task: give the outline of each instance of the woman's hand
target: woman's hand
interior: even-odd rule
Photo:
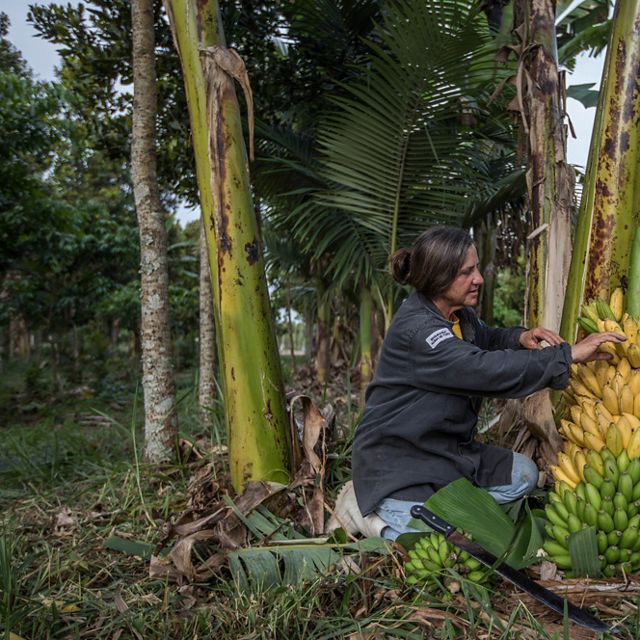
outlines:
[[[574,363],[582,363],[594,360],[605,360],[613,357],[609,353],[597,351],[599,346],[606,342],[619,343],[628,339],[625,335],[609,332],[603,332],[601,333],[593,333],[571,347],[571,354]]]
[[[525,331],[519,336],[519,341],[522,346],[527,349],[539,349],[543,348],[542,342],[546,342],[550,345],[558,345],[564,342],[563,338],[559,335],[543,327],[538,327]]]

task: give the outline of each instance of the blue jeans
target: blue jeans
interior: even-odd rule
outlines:
[[[506,503],[519,499],[537,487],[538,469],[534,462],[527,456],[514,452],[511,477],[512,482],[506,485],[502,485],[485,488],[494,498],[499,503]],[[409,527],[409,523],[412,518],[410,511],[411,507],[417,504],[422,504],[417,502],[387,498],[380,503],[376,509],[376,513],[388,526],[382,529],[381,536],[389,540],[394,540],[403,533],[416,532],[416,529]]]

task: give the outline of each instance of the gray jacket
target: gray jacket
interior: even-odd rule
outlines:
[[[539,350],[522,349],[518,343],[523,327],[508,329],[490,328],[480,321],[470,307],[458,311],[464,340],[457,339],[451,331],[452,323],[445,319],[434,305],[420,294],[414,293],[403,303],[395,316],[384,341],[374,378],[367,391],[365,411],[355,432],[352,457],[353,482],[360,509],[364,515],[371,513],[382,500],[389,497],[422,502],[438,489],[460,477],[466,477],[479,486],[487,487],[511,483],[512,451],[475,441],[477,417],[483,396],[514,398],[523,397],[546,387],[563,388],[567,385],[571,360],[570,347],[567,343]]]

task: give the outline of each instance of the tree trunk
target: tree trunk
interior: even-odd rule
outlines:
[[[157,183],[155,138],[156,100],[156,79],[154,53],[153,0],[132,0],[134,98],[133,107],[131,160],[133,190],[139,226],[141,253],[141,334],[145,424],[145,458],[152,463],[173,459],[177,430],[177,418],[175,402],[175,385],[171,363],[168,306],[168,266],[166,232]]]
[[[520,63],[524,73],[520,74],[523,84],[518,87],[525,109],[522,114],[523,128],[528,137],[528,161],[527,182],[530,210],[529,234],[527,240],[527,292],[525,300],[525,318],[529,327],[543,326],[554,331],[559,331],[571,253],[571,235],[570,212],[573,198],[574,174],[566,159],[566,130],[564,122],[565,102],[564,76],[558,73],[554,0],[528,0],[519,4],[524,21],[526,35],[522,47]],[[541,441],[539,456],[544,467],[555,461],[555,452],[563,445],[555,425],[549,391],[545,390],[526,399],[524,409],[529,430]]]
[[[637,206],[639,173],[640,137],[638,122],[640,115],[640,92],[638,88],[640,73],[640,0],[617,1],[602,78],[577,226],[567,298],[563,312],[562,335],[570,342],[575,341],[580,304],[594,298],[608,299],[611,292],[618,286],[626,287],[630,253],[635,230],[640,224],[640,213]]]
[[[297,372],[295,349],[295,342],[294,329],[292,317],[291,287],[287,283],[287,318],[288,332],[290,347],[290,355],[291,359],[292,375],[295,376]]]
[[[372,325],[373,307],[371,291],[368,287],[363,286],[361,290],[359,317],[360,359],[359,369],[360,377],[360,405],[364,407],[366,389],[371,381],[373,372],[371,347],[372,343]]]
[[[324,385],[328,380],[330,364],[330,334],[329,329],[330,309],[330,305],[325,295],[324,289],[321,286],[318,291],[316,338],[316,357],[315,361],[316,375],[318,382]]]
[[[258,223],[252,203],[248,167],[238,104],[232,78],[237,77],[250,98],[250,90],[244,65],[236,53],[226,49],[216,0],[164,0],[183,69],[196,163],[196,169],[208,246],[213,285],[217,338],[228,435],[232,485],[239,492],[248,480],[267,480],[287,482],[289,478],[288,422],[284,402],[284,387],[271,309],[269,303]]]
[[[571,254],[571,233],[570,214],[573,198],[574,174],[566,159],[566,130],[564,122],[564,76],[559,75],[556,57],[555,0],[533,0],[525,3],[529,9],[528,24],[529,35],[526,40],[522,63],[530,78],[526,87],[522,87],[526,112],[523,120],[529,143],[529,167],[527,173],[527,183],[531,214],[527,247],[527,261],[528,271],[525,316],[530,326],[542,325],[554,331],[559,330]]]
[[[216,395],[215,372],[215,329],[211,278],[205,232],[201,221],[199,246],[200,258],[199,322],[199,405],[201,424],[207,428],[211,428]]]

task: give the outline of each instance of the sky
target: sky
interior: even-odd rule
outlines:
[[[59,62],[59,58],[53,45],[37,37],[36,32],[26,19],[29,4],[33,4],[33,0],[0,0],[0,10],[8,15],[11,23],[8,38],[22,53],[38,77],[43,80],[53,80],[55,76],[55,67]],[[576,134],[576,138],[568,137],[567,154],[569,162],[584,170],[588,153],[595,112],[595,108],[586,109],[576,100],[569,98],[567,106],[568,114]],[[575,71],[567,77],[567,85],[591,83],[596,83],[596,89],[600,82],[604,60],[604,54],[596,59],[583,55],[578,59]],[[191,210],[181,206],[176,215],[182,225],[197,218],[199,214],[198,210]]]

